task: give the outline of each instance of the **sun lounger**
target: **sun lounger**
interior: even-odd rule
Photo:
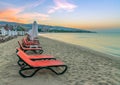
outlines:
[[[26,54],[26,56],[30,59],[35,61],[36,60],[47,60],[45,59],[49,60],[52,59],[56,60],[57,59],[52,56],[50,55],[45,55],[41,54],[40,56],[40,54],[36,54],[30,55]],[[20,49],[22,48],[17,48],[16,50],[16,54],[18,51],[24,51]],[[19,65],[19,62],[18,63]]]
[[[40,47],[40,45],[39,40],[28,41],[27,38],[23,38],[22,41],[23,46],[26,47]]]
[[[28,55],[25,55],[27,54],[22,51],[18,51],[17,54],[17,55],[22,62],[24,62],[24,64],[19,66],[22,68],[19,70],[19,74],[23,77],[25,78],[28,77],[33,77],[31,76],[35,75],[35,73],[42,69],[48,69],[55,73],[55,74],[59,75],[65,73],[67,69],[67,67],[62,61],[58,60],[40,60],[34,61],[29,58],[28,59]],[[32,73],[28,75],[24,72],[29,71],[31,70],[34,70],[34,72],[32,72]],[[62,72],[60,68],[59,71],[56,71],[56,70],[52,68],[56,68],[54,67],[58,68],[62,67],[62,69],[63,67]]]
[[[20,47],[23,51],[39,51],[40,54],[44,53],[43,52],[42,47],[35,48],[31,48],[23,47],[23,46],[18,40],[18,43]]]

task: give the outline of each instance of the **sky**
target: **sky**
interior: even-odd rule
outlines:
[[[62,26],[75,28],[90,29],[104,29],[109,28],[107,29],[116,28],[120,28],[120,0],[0,0],[0,21],[18,22],[21,23],[32,23],[33,21],[37,21],[37,23],[42,24],[57,26]]]

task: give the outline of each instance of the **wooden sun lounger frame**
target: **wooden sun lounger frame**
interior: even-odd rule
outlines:
[[[42,47],[36,48],[29,48],[23,47],[23,46],[20,42],[19,40],[18,43],[20,47],[23,51],[34,51],[38,50],[41,55],[43,52]]]
[[[26,53],[23,52],[23,51],[19,51],[18,50],[17,55],[19,58],[19,60],[17,60],[22,62],[22,64],[17,64],[22,68],[19,70],[19,74],[23,77],[26,78],[27,77],[31,77],[37,73],[35,72],[37,72],[42,69],[48,69],[55,73],[55,74],[60,75],[66,72],[67,68],[68,67],[61,62],[62,61],[56,60],[37,60],[37,63],[40,63],[40,65],[36,64],[36,61],[33,61],[27,57],[26,58]],[[65,69],[63,70],[64,71],[58,72],[51,68],[53,67],[62,67]],[[24,70],[25,71],[34,69],[34,72],[29,75],[24,74]],[[52,64],[48,62],[52,62],[53,61],[57,63],[58,64]],[[47,63],[47,65],[44,65],[45,64]],[[43,65],[41,65],[42,63]]]

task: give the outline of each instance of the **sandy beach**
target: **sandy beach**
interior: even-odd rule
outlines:
[[[46,38],[42,37],[39,37],[40,43],[43,48],[44,52],[44,54],[49,54],[54,56],[58,59],[62,60],[68,67],[68,69],[66,73],[62,75],[56,75],[53,73],[47,70],[42,70],[37,73],[37,74],[30,78],[24,78],[20,76],[18,72],[20,68],[17,64],[17,61],[18,59],[15,52],[16,51],[16,47],[19,47],[17,41],[22,39],[24,37],[18,37],[16,38],[11,40],[0,44],[0,85],[120,85],[120,64],[119,62],[120,58],[118,58],[111,56],[95,51],[88,48],[83,47],[75,45],[69,44]]]

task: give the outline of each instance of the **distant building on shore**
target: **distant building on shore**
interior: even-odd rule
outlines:
[[[7,25],[0,25],[0,35],[5,36],[14,36],[21,35],[25,35],[25,34],[27,30],[23,27],[19,25],[11,25],[5,24]]]

